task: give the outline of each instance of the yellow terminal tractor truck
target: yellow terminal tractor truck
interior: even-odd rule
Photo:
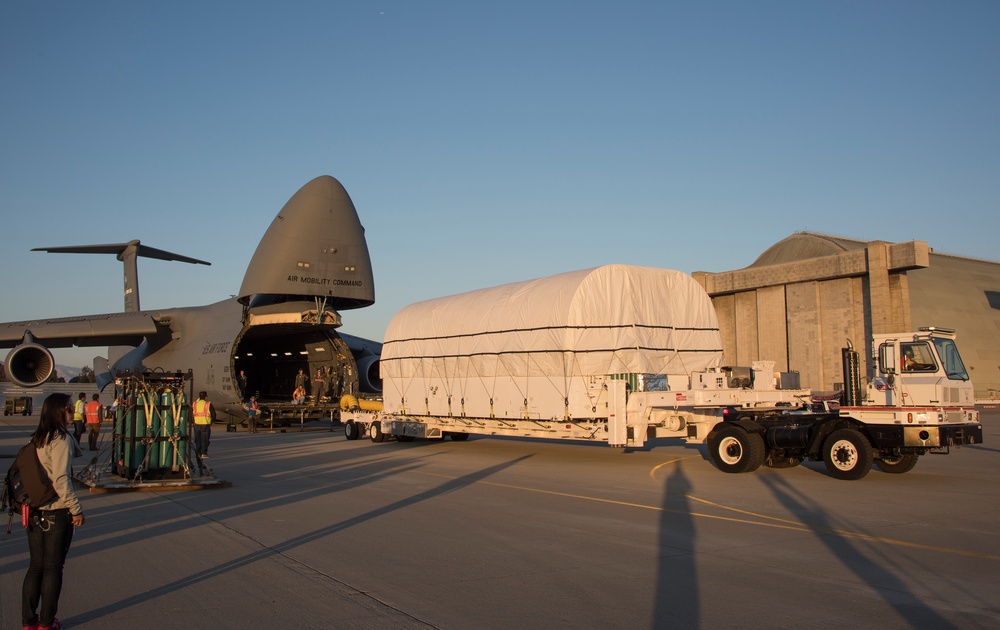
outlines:
[[[749,473],[763,465],[776,468],[795,466],[805,460],[823,461],[831,477],[850,480],[863,478],[875,464],[882,471],[901,474],[912,469],[920,455],[983,441],[971,383],[956,346],[954,331],[928,328],[915,332],[873,336],[871,376],[862,392],[860,354],[851,347],[843,349],[845,392],[839,401],[824,399],[799,386],[797,372],[774,372],[774,361],[756,361],[749,367],[724,367],[721,336],[711,299],[694,279],[678,271],[621,265],[610,265],[416,303],[401,310],[389,324],[382,349],[383,408],[348,403],[341,416],[349,440],[366,433],[374,442],[422,438],[463,440],[474,434],[608,442],[610,446],[637,448],[654,438],[681,438],[692,444],[707,443],[709,456],[722,472]]]

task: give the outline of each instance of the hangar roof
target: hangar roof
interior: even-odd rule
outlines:
[[[866,246],[866,242],[858,240],[807,232],[800,232],[791,235],[773,245],[761,254],[750,267],[757,267],[785,263],[842,253],[846,251],[862,248]]]

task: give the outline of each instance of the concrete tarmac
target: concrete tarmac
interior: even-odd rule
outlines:
[[[466,442],[371,443],[345,440],[342,430],[319,425],[280,433],[213,432],[210,456],[216,474],[233,485],[222,490],[92,493],[78,488],[87,520],[76,532],[67,562],[59,615],[67,629],[138,628],[153,630],[204,628],[803,628],[1000,628],[1000,412],[983,411],[986,444],[923,457],[912,472],[898,476],[875,470],[857,483],[833,480],[820,463],[740,475],[722,474],[706,458],[704,449],[664,439],[641,451],[625,452],[594,444],[473,437]],[[10,536],[0,531],[0,629],[19,628],[20,590],[27,559],[25,535],[17,520]],[[0,419],[0,460],[4,471],[38,419],[13,416]]]

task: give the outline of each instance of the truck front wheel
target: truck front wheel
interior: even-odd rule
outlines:
[[[344,424],[345,438],[348,440],[357,440],[359,436],[359,428],[356,422],[352,420],[350,420]]]
[[[826,438],[823,449],[825,466],[832,477],[844,480],[857,480],[866,476],[871,469],[873,461],[873,450],[866,437],[856,429],[845,428],[834,431]]]
[[[916,464],[919,456],[915,454],[906,454],[908,455],[884,456],[875,461],[875,465],[883,472],[895,474],[901,474],[911,471]]]
[[[381,422],[376,420],[370,424],[368,430],[371,441],[375,443],[380,443],[385,441],[385,435],[382,431]]]
[[[754,433],[749,433],[741,427],[731,425],[718,428],[713,430],[708,437],[709,454],[716,465],[721,471],[728,473],[740,473],[751,472],[760,467],[764,460],[765,452],[765,445],[761,435]]]

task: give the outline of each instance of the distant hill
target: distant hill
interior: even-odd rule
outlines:
[[[82,367],[74,367],[56,364],[55,369],[56,375],[61,378],[67,383],[72,379],[80,375],[82,371]]]
[[[58,376],[64,378],[67,383],[73,378],[78,377],[83,368],[75,367],[71,367],[57,364],[55,367]]]

